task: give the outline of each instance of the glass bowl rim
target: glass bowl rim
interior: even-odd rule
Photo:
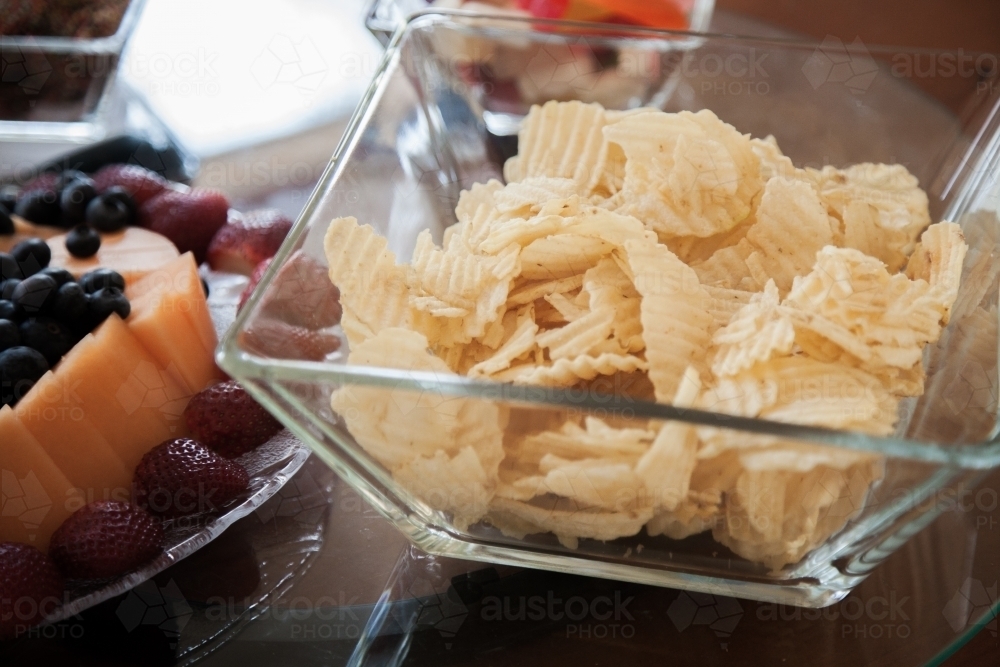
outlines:
[[[756,418],[748,418],[639,400],[623,399],[612,394],[593,394],[580,400],[571,389],[492,382],[455,375],[408,371],[393,368],[269,358],[254,355],[239,347],[238,336],[252,318],[278,272],[300,244],[326,191],[342,175],[345,159],[356,146],[388,83],[387,75],[401,57],[400,46],[406,36],[417,29],[436,24],[476,31],[489,39],[490,28],[467,24],[470,18],[507,23],[537,34],[538,23],[558,29],[572,28],[574,36],[611,37],[622,34],[642,36],[652,40],[692,40],[749,43],[799,49],[820,47],[818,41],[691,32],[571,21],[485,15],[459,10],[428,10],[412,14],[394,34],[331,159],[288,236],[244,307],[220,342],[216,355],[218,364],[235,378],[271,382],[277,381],[316,382],[391,388],[404,391],[432,391],[452,396],[491,401],[535,409],[574,409],[589,413],[607,411],[610,404],[632,411],[631,418],[675,421],[747,432],[878,454],[887,457],[939,464],[952,468],[981,470],[1000,466],[1000,421],[989,438],[975,443],[949,444],[820,427],[805,426]],[[930,49],[864,44],[868,52],[943,53],[973,53],[958,49]],[[253,387],[250,391],[280,414],[284,412]],[[535,393],[535,399],[517,398],[509,393]],[[546,33],[559,38],[561,32]]]

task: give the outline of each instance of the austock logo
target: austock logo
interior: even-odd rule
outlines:
[[[115,613],[128,633],[141,626],[154,626],[164,633],[175,645],[183,629],[192,618],[194,611],[172,578],[163,587],[150,580],[131,590],[117,608]]]
[[[0,84],[13,84],[21,88],[25,95],[32,96],[38,95],[51,74],[53,69],[51,63],[36,49],[23,50],[19,47],[4,45],[4,40],[0,37]]]
[[[175,377],[179,377],[173,363],[165,370],[160,370],[151,362],[145,360],[140,362],[136,368],[118,390],[115,396],[121,406],[129,416],[142,408],[157,409],[170,420],[176,420],[178,426],[184,410],[192,394],[187,388],[179,384]],[[172,430],[176,427],[172,425]]]
[[[0,517],[14,517],[23,524],[28,531],[29,540],[34,540],[35,536],[33,532],[38,528],[52,507],[52,500],[46,492],[33,471],[28,471],[24,477],[19,479],[14,472],[5,469],[0,471]]]
[[[942,612],[947,622],[954,632],[958,633],[963,631],[970,626],[985,621],[984,627],[994,637],[998,637],[998,628],[996,607],[998,598],[998,584],[996,580],[988,589],[981,580],[970,577],[966,579],[946,605]]]
[[[678,597],[673,601],[667,611],[668,616],[678,632],[683,632],[693,626],[707,626],[720,640],[720,647],[724,650],[728,650],[728,640],[743,616],[743,610],[738,600],[732,597],[702,593],[682,591]]]
[[[286,35],[276,35],[251,64],[251,74],[260,86],[266,90],[276,85],[292,88],[302,93],[313,93],[319,90],[326,76],[328,68],[319,50],[308,36],[296,42]]]
[[[870,86],[878,72],[878,67],[859,36],[849,45],[845,45],[842,40],[829,34],[802,66],[802,70],[813,89],[817,89],[826,84],[840,83],[847,87],[854,94],[863,94]]]

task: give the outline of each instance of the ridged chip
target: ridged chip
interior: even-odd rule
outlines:
[[[730,376],[752,367],[756,363],[768,361],[772,356],[782,356],[791,352],[795,339],[795,332],[791,319],[780,311],[778,291],[773,281],[769,281],[763,292],[755,294],[747,305],[742,307],[725,327],[715,332],[711,342],[718,347],[712,366],[713,373],[718,377]]]
[[[649,376],[655,388],[658,402],[667,402],[673,399],[685,370],[689,365],[703,363],[710,340],[712,318],[705,308],[709,298],[700,285],[696,274],[664,246],[648,242],[626,241],[625,248],[627,261],[633,275],[635,288],[642,297],[640,308],[646,358],[649,362]]]
[[[942,312],[942,324],[948,324],[952,306],[958,297],[964,260],[969,247],[966,243],[961,228],[957,224],[949,222],[940,222],[929,227],[924,232],[907,268],[907,275],[912,278],[924,279],[930,284],[932,296],[940,305]]]
[[[799,181],[775,178],[767,182],[761,202],[756,214],[756,223],[748,230],[746,239],[755,250],[747,259],[752,276],[754,272],[752,264],[758,261],[765,274],[763,281],[761,275],[753,275],[758,284],[765,284],[768,277],[774,280],[780,292],[784,295],[791,288],[794,277],[808,273],[815,263],[817,251],[833,242],[833,234],[830,220],[815,191],[809,184]]]
[[[368,225],[359,226],[354,217],[333,219],[325,236],[324,247],[329,266],[329,278],[341,290],[341,304],[349,310],[356,325],[344,331],[350,336],[352,332],[370,332],[375,334],[387,327],[413,327],[415,323],[410,307],[406,268],[396,264],[395,256],[387,247],[387,241]]]
[[[492,501],[487,519],[507,535],[521,539],[528,534],[543,532],[551,532],[561,537],[587,538],[605,541],[637,534],[652,515],[652,509],[646,508],[617,512],[579,508],[570,502],[555,500],[543,505],[495,497]]]
[[[569,387],[582,380],[592,380],[599,375],[610,375],[621,372],[629,372],[648,369],[647,361],[635,356],[610,353],[604,353],[594,357],[583,355],[572,358],[559,359],[552,363],[531,363],[515,365],[493,376],[496,381],[524,384],[535,384],[544,386]]]
[[[748,138],[717,118],[711,111],[703,110],[696,113],[663,114],[655,111],[631,115],[603,130],[608,141],[620,145],[627,158],[621,212],[636,216],[661,237],[692,236],[707,237],[730,230],[750,215],[753,200],[764,184],[760,174],[760,161],[753,152]]]
[[[452,513],[454,524],[463,530],[480,519],[486,512],[495,490],[497,479],[495,474],[491,475],[485,471],[474,449],[466,446],[451,458],[441,449],[432,456],[419,456],[393,471],[393,476],[398,483],[434,508]]]
[[[633,353],[641,352],[645,347],[642,335],[641,308],[641,298],[630,279],[613,259],[605,258],[588,270],[584,276],[583,290],[589,298],[589,309],[595,312],[606,311],[613,312],[612,333],[622,350]]]

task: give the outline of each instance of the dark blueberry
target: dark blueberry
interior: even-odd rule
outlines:
[[[0,319],[0,351],[19,345],[21,340],[16,323],[8,319]]]
[[[38,272],[41,275],[47,275],[53,278],[60,287],[67,283],[76,281],[75,279],[69,271],[63,268],[50,266]]]
[[[24,346],[15,346],[0,353],[0,405],[15,405],[49,369],[49,364],[41,353],[31,348]]]
[[[13,278],[18,279],[23,278],[23,274],[17,261],[12,255],[5,253],[0,253],[0,281]]]
[[[19,333],[22,344],[38,351],[43,355],[50,366],[55,365],[75,344],[76,338],[68,327],[54,319],[43,317],[27,319],[19,325]]]
[[[69,183],[60,193],[60,203],[64,220],[74,222],[80,222],[84,220],[88,204],[98,195],[94,183],[91,179],[85,177]]]
[[[90,202],[86,210],[85,221],[100,232],[109,233],[119,231],[134,221],[134,205],[130,205],[120,193],[110,192],[116,188],[112,188],[107,192],[97,197]]]
[[[9,212],[13,212],[16,206],[20,193],[20,189],[15,185],[7,185],[0,187],[0,206],[3,206]]]
[[[0,299],[0,319],[15,321],[19,319],[20,311],[16,305],[11,301],[7,299]]]
[[[67,169],[60,173],[54,186],[57,191],[60,191],[67,187],[74,182],[80,180],[89,180],[90,178],[87,174],[81,171],[73,169]]]
[[[115,185],[110,187],[103,192],[101,196],[109,197],[117,201],[124,203],[129,209],[133,218],[135,217],[138,208],[130,192],[123,187]]]
[[[4,204],[0,203],[0,236],[9,236],[14,234],[15,230],[14,223],[10,216],[10,211]]]
[[[14,288],[11,300],[29,316],[36,315],[47,311],[55,299],[58,288],[56,282],[52,277],[43,275],[34,275],[23,280]]]
[[[51,308],[51,314],[61,321],[74,326],[80,325],[85,327],[87,325],[82,321],[86,320],[89,310],[89,297],[77,282],[68,282],[58,288],[57,294]]]
[[[99,234],[87,224],[80,224],[73,228],[66,236],[65,243],[68,252],[73,256],[79,258],[89,258],[94,256],[100,248],[101,244],[101,239]]]
[[[90,298],[90,308],[91,322],[95,327],[102,322],[113,313],[117,313],[122,319],[127,318],[131,311],[131,306],[121,289],[114,287],[106,287],[95,292]]]
[[[210,289],[207,281],[203,278],[202,277],[201,282],[203,289],[204,294],[207,298],[210,294]]]
[[[16,278],[10,278],[0,282],[0,299],[13,301],[13,292],[21,281]]]
[[[11,254],[17,261],[22,272],[25,277],[33,275],[49,265],[51,258],[51,251],[48,245],[44,240],[37,238],[31,238],[16,244],[11,251]]]
[[[85,292],[91,294],[105,287],[115,287],[122,291],[125,289],[125,280],[120,274],[113,270],[105,268],[100,268],[83,275],[79,281]]]
[[[22,195],[15,208],[14,213],[23,218],[38,225],[61,226],[61,208],[57,192],[45,190],[35,190]]]

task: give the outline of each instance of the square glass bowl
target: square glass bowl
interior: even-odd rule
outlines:
[[[394,39],[333,160],[285,244],[220,347],[219,362],[421,549],[432,553],[814,607],[840,600],[901,543],[944,511],[990,500],[974,489],[984,470],[1000,464],[997,412],[997,256],[1000,158],[1000,88],[996,55],[898,49],[828,41],[818,44],[538,21],[477,19],[440,13],[413,16]],[[490,127],[515,124],[544,91],[559,99],[597,100],[611,109],[653,106],[669,111],[709,109],[744,133],[775,137],[797,166],[843,166],[863,162],[904,164],[928,193],[932,220],[958,220],[971,246],[960,297],[976,307],[948,325],[939,343],[926,351],[926,393],[902,403],[898,429],[889,437],[739,418],[629,398],[628,387],[594,383],[584,388],[558,389],[483,382],[450,374],[347,364],[348,344],[321,360],[287,336],[287,327],[316,321],[318,307],[333,289],[316,263],[325,268],[322,241],[332,219],[352,215],[384,235],[400,263],[410,259],[418,233],[428,228],[439,244],[463,188],[501,176],[503,161],[516,150],[516,139]],[[402,450],[429,433],[442,433],[440,445],[453,453],[502,435],[505,444],[550,427],[595,417],[620,427],[670,423],[722,429],[759,442],[820,457],[793,456],[775,477],[748,475],[739,491],[687,501],[687,517],[663,516],[651,523],[626,500],[617,519],[633,521],[634,536],[602,541],[531,532],[552,517],[579,521],[600,538],[602,519],[555,502],[529,510],[498,502],[485,520],[468,525],[461,515],[480,511],[490,500],[468,490],[461,475],[449,484],[411,474],[404,485],[356,439],[359,423],[371,424]],[[595,76],[551,66],[583,51],[615,64]],[[501,68],[517,68],[535,78],[527,90],[494,84]],[[847,390],[819,382],[814,397]],[[685,536],[700,519],[705,532]],[[730,548],[713,540],[715,530]],[[330,406],[338,391],[338,412]]]
[[[99,38],[84,38],[41,36],[0,36],[0,62],[2,69],[0,80],[0,138],[13,140],[57,138],[84,141],[100,138],[100,130],[97,121],[105,95],[114,82],[123,51],[138,22],[146,0],[131,0],[114,34]]]
[[[384,45],[388,44],[397,28],[405,24],[408,17],[414,14],[442,7],[432,7],[432,0],[373,0],[366,11],[366,25],[371,33]],[[683,8],[688,31],[698,32],[707,30],[712,16],[715,0],[668,0]],[[468,13],[488,13],[499,14],[503,12],[502,5],[507,4],[496,0],[479,0]],[[435,4],[454,7],[462,0],[451,0]],[[497,11],[489,10],[489,5],[498,5]],[[511,5],[515,4],[514,0],[510,0]]]

